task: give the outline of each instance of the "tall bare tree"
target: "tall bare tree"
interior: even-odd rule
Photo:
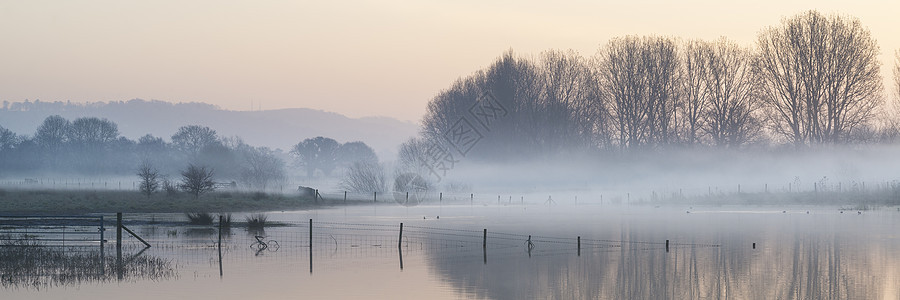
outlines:
[[[766,28],[758,37],[758,52],[754,60],[755,71],[760,79],[762,96],[766,103],[773,130],[797,145],[807,144],[840,143],[848,141],[853,130],[865,125],[873,116],[881,101],[882,83],[879,73],[880,64],[877,58],[879,47],[868,30],[855,18],[836,15],[825,16],[814,10],[783,20],[781,26]]]
[[[684,44],[682,48],[682,59],[680,79],[681,87],[677,106],[679,109],[678,117],[680,118],[678,126],[681,134],[682,142],[688,145],[693,145],[701,143],[702,129],[704,125],[703,120],[703,115],[707,106],[708,98],[707,90],[704,85],[707,72],[706,69],[707,64],[705,59],[708,57],[709,47],[707,43],[699,40],[692,40]]]
[[[738,147],[747,142],[760,131],[760,123],[757,119],[756,111],[759,106],[755,98],[754,82],[749,50],[743,48],[723,38],[715,42],[707,44],[704,51],[705,73],[703,77],[704,94],[708,97],[707,108],[704,115],[705,123],[704,130],[710,137],[714,145],[722,147]]]
[[[677,139],[674,133],[676,86],[679,62],[676,46],[673,40],[661,37],[629,37],[612,39],[600,52],[598,71],[603,91],[609,102],[609,109],[612,116],[619,147],[623,149],[630,148],[652,147],[671,143]]]
[[[543,93],[536,103],[541,112],[537,115],[547,120],[536,124],[543,126],[541,130],[544,142],[549,145],[547,151],[557,151],[574,147],[595,146],[599,144],[596,138],[598,125],[604,121],[603,104],[599,99],[598,87],[592,77],[592,71],[588,61],[572,50],[566,51],[551,50],[542,53],[538,62],[542,79]]]

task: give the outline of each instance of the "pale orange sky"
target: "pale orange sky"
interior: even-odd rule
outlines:
[[[779,24],[781,18],[811,9],[857,16],[868,27],[881,46],[884,75],[892,63],[892,52],[900,47],[897,14],[900,3],[893,1],[582,1],[254,1],[124,1],[120,0],[38,1],[0,0],[0,101],[33,100],[87,102],[141,98],[176,102],[201,101],[236,110],[250,110],[251,100],[266,109],[304,107],[337,112],[353,117],[386,116],[417,122],[424,113],[427,101],[455,80],[487,66],[509,47],[522,55],[535,55],[546,49],[573,49],[586,56],[594,55],[599,46],[614,36],[650,34],[709,39],[725,36],[751,47],[762,27]]]

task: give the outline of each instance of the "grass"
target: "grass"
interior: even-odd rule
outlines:
[[[74,190],[40,190],[4,189],[0,196],[0,206],[4,213],[22,214],[27,213],[58,213],[62,214],[105,213],[174,213],[208,211],[231,212],[289,210],[304,209],[316,206],[312,198],[306,199],[293,195],[267,194],[265,199],[255,200],[260,196],[255,193],[247,192],[213,192],[195,199],[190,195],[182,193],[170,197],[162,193],[158,193],[149,198],[135,191],[96,191]]]
[[[213,215],[209,213],[187,213],[185,214],[188,219],[188,223],[192,225],[212,225],[215,219]]]
[[[232,214],[230,213],[226,213],[228,214],[219,214],[220,218],[221,216],[220,222],[221,220],[221,226],[226,228],[230,228],[232,224]]]
[[[264,228],[267,224],[267,215],[260,213],[256,214],[253,214],[246,217],[245,220],[249,229],[260,229]]]
[[[86,252],[81,249],[73,249],[62,247],[45,247],[38,241],[22,238],[13,238],[7,237],[0,245],[0,272],[3,276],[0,285],[4,288],[29,288],[38,290],[49,287],[58,286],[73,286],[88,282],[108,282],[117,280],[117,273],[121,272],[123,279],[134,278],[148,279],[153,281],[175,277],[176,273],[173,264],[168,260],[146,254],[134,256],[123,262],[121,270],[116,267],[116,256],[110,255],[101,258],[98,251]],[[104,263],[99,263],[102,258]]]

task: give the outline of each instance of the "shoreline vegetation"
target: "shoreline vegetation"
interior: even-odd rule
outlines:
[[[56,190],[46,189],[0,189],[0,214],[77,214],[100,213],[168,213],[213,212],[225,213],[236,212],[301,210],[309,210],[352,205],[393,205],[394,201],[390,199],[374,202],[368,200],[352,199],[347,201],[335,200],[328,201],[324,200],[315,201],[314,197],[288,194],[252,192],[216,191],[197,198],[183,193],[173,196],[155,195],[149,198],[131,191]],[[714,193],[691,196],[674,194],[664,195],[653,193],[645,197],[607,197],[605,201],[583,200],[579,203],[560,203],[556,205],[714,205],[742,205],[755,206],[784,205],[835,206],[842,210],[871,210],[887,207],[900,207],[900,189],[885,188],[883,189],[844,191],[764,192]],[[450,201],[444,200],[443,204],[470,204],[469,199]],[[437,201],[425,201],[423,205],[437,204]],[[502,205],[521,205],[517,203],[504,203]],[[540,203],[527,203],[527,205],[540,205]]]

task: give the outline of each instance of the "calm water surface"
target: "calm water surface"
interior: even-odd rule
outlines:
[[[268,212],[269,219],[284,224],[257,232],[238,226],[224,232],[220,265],[216,227],[185,226],[182,214],[125,215],[126,224],[154,246],[144,251],[135,238],[125,237],[123,250],[126,272],[120,279],[115,273],[115,244],[110,242],[104,250],[107,260],[77,265],[79,276],[54,270],[4,271],[0,299],[95,299],[108,296],[130,299],[278,299],[289,298],[336,299],[731,299],[900,299],[900,212],[888,210],[840,213],[836,208],[788,206],[784,207],[702,207],[482,205],[399,207],[385,205],[344,207],[312,211]],[[280,248],[257,251],[250,248],[256,234],[278,242]],[[312,256],[310,261],[309,219],[313,219]],[[99,253],[98,247],[82,247],[76,252]],[[404,237],[398,248],[399,224],[404,222]],[[488,230],[485,248],[483,228]]]

